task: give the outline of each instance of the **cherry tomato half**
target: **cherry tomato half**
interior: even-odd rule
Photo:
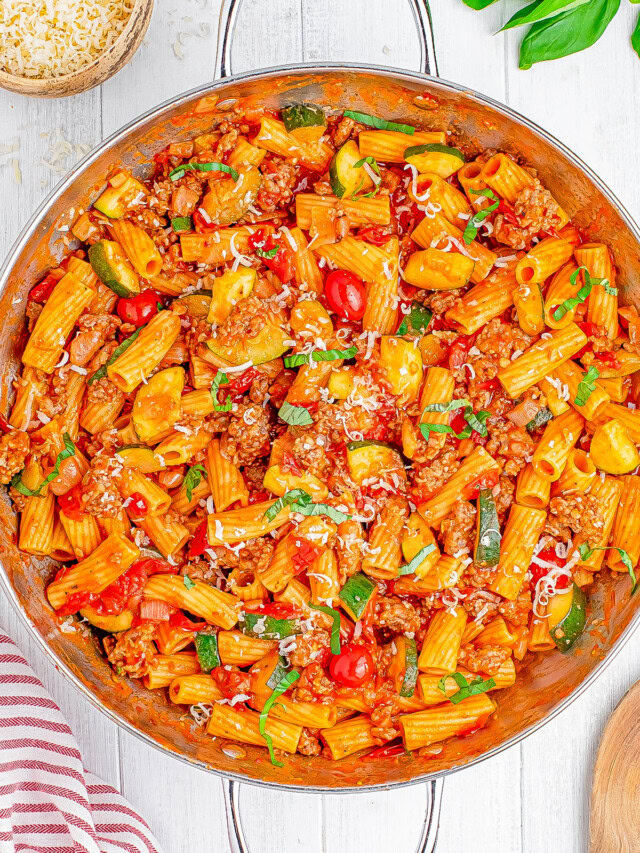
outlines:
[[[130,323],[137,327],[137,328],[148,323],[150,319],[158,313],[158,304],[162,305],[162,298],[159,294],[152,290],[146,290],[133,297],[119,299],[117,306],[117,312],[119,317],[126,323]]]
[[[538,560],[548,564],[550,563],[561,568],[566,565],[566,559],[559,557],[556,553],[555,548],[549,547],[543,549],[536,555]],[[548,566],[542,566],[536,562],[532,562],[529,568],[532,578],[532,585],[535,585],[541,578],[546,576],[552,569]],[[566,589],[569,585],[569,580],[568,576],[560,576],[557,580],[555,585],[557,589]]]
[[[368,680],[374,669],[373,659],[365,647],[354,643],[350,643],[342,646],[340,654],[332,656],[329,667],[332,678],[337,682],[347,687],[358,687],[362,685]]]
[[[340,270],[336,270],[328,275],[325,284],[325,295],[330,308],[343,318],[350,320],[358,320],[362,318],[365,312],[366,304],[366,292],[363,282],[351,272]]]
[[[148,512],[148,507],[147,502],[142,494],[134,491],[130,496],[126,505],[131,518],[136,519],[142,518],[146,516]]]

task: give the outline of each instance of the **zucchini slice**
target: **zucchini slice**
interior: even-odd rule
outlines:
[[[110,218],[121,218],[126,212],[128,208],[138,196],[146,198],[148,194],[147,188],[129,174],[123,171],[112,176],[109,180],[109,185],[102,193],[94,203],[94,208]]]
[[[402,478],[406,476],[400,455],[391,445],[385,442],[374,440],[360,440],[347,443],[347,461],[351,477],[358,484],[371,477],[378,476],[383,472],[396,471]]]
[[[354,387],[354,373],[353,368],[348,367],[344,368],[334,369],[329,378],[327,387],[328,387],[330,395],[338,399],[346,399],[351,393]]]
[[[396,648],[389,671],[389,676],[393,679],[395,687],[400,696],[406,698],[412,697],[415,691],[418,673],[418,661],[417,648],[415,639],[404,636],[398,636],[393,641]]]
[[[417,512],[412,512],[407,522],[407,530],[402,539],[401,546],[404,559],[408,565],[416,557],[423,548],[432,545],[437,546],[427,554],[414,571],[416,578],[423,578],[428,574],[438,561],[440,554],[434,535],[429,525]]]
[[[142,442],[152,442],[155,437],[175,424],[181,415],[181,397],[186,379],[184,369],[180,367],[169,367],[153,375],[146,384],[141,385],[136,393],[131,414],[131,422],[136,434]]]
[[[384,373],[392,394],[398,397],[397,404],[401,407],[408,405],[417,399],[423,377],[422,356],[420,350],[414,346],[412,341],[405,340],[403,337],[388,335],[381,336],[379,362]]]
[[[116,454],[122,461],[125,467],[134,468],[144,474],[155,473],[162,470],[165,466],[158,457],[155,456],[152,448],[145,445],[124,445],[116,450]]]
[[[303,629],[299,619],[278,619],[268,615],[244,611],[240,616],[239,629],[246,635],[267,640],[278,640],[302,633]]]
[[[243,267],[237,270],[227,270],[214,280],[212,293],[207,320],[211,324],[222,324],[227,320],[236,304],[249,296],[255,285],[257,278],[256,269]]]
[[[192,317],[202,319],[206,319],[208,315],[212,296],[212,290],[204,289],[195,293],[182,296],[175,302],[185,306],[188,314]]]
[[[216,355],[233,365],[241,365],[251,360],[255,365],[271,361],[282,355],[290,348],[289,337],[282,327],[272,322],[268,322],[254,338],[241,338],[230,344],[223,339],[211,338],[206,342],[209,349]]]
[[[205,631],[195,633],[194,641],[198,659],[202,672],[209,673],[215,668],[221,665],[218,648],[217,633],[210,633]]]
[[[539,409],[534,418],[527,423],[526,426],[527,431],[533,432],[544,427],[553,417],[553,415],[549,408],[545,407]]]
[[[206,212],[212,223],[221,226],[231,225],[241,219],[256,199],[262,182],[262,176],[258,168],[254,166],[246,166],[239,169],[239,176],[237,182],[230,178],[212,181],[210,189],[204,197],[201,206]]]
[[[479,491],[477,505],[477,525],[474,555],[475,563],[483,567],[495,566],[499,561],[500,556],[501,536],[495,500],[490,489],[483,489]]]
[[[310,472],[306,471],[299,475],[293,473],[281,465],[277,464],[268,467],[263,478],[263,487],[281,498],[288,491],[298,488],[303,489],[316,501],[321,501],[328,497],[328,488],[321,480]]]
[[[98,613],[92,608],[88,606],[80,610],[80,615],[88,620],[93,626],[110,633],[117,633],[131,628],[134,614],[129,610],[125,610],[118,614],[102,614]]]
[[[100,240],[91,246],[88,251],[89,260],[94,271],[103,283],[116,293],[120,298],[128,298],[137,294],[141,290],[138,276],[131,267],[117,242],[108,240]]]
[[[330,184],[333,192],[338,198],[349,197],[357,191],[367,188],[374,184],[362,165],[356,169],[354,165],[362,159],[357,143],[353,140],[348,140],[335,154],[331,162],[329,170]]]
[[[571,588],[567,592],[558,594],[550,598],[547,608],[548,621],[550,634],[556,646],[560,651],[564,652],[571,648],[583,631],[586,623],[586,596],[580,587],[573,583]]]
[[[276,664],[266,682],[266,686],[272,690],[276,688],[281,681],[292,668],[287,659],[283,655],[278,655]]]
[[[465,163],[464,155],[459,149],[438,143],[430,143],[408,147],[403,154],[406,162],[416,167],[419,173],[433,173],[445,179],[459,170]]]
[[[354,620],[358,621],[362,616],[377,588],[376,583],[361,571],[349,577],[339,593],[339,597],[347,614]]]
[[[404,315],[396,334],[402,336],[420,337],[424,335],[432,319],[433,312],[418,301],[413,301],[411,305],[411,309],[408,314]]]
[[[282,109],[281,116],[286,129],[290,133],[302,144],[317,143],[324,133],[327,125],[327,120],[324,112],[321,107],[314,105],[296,104]]]
[[[173,231],[177,233],[193,230],[193,221],[191,216],[175,217],[171,219],[171,223]]]

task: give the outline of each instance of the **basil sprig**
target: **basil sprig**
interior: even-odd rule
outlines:
[[[435,550],[436,546],[432,543],[420,549],[410,562],[404,565],[399,568],[399,576],[414,574],[416,570],[427,556]]]
[[[627,570],[632,582],[631,596],[635,593],[638,583],[634,570],[633,564],[627,551],[619,547],[614,546],[596,547],[598,546],[590,547],[587,543],[583,543],[578,548],[581,560],[587,561],[595,551],[605,551],[610,549],[615,550],[619,553],[623,564]]]
[[[296,670],[290,670],[281,680],[266,701],[260,714],[259,721],[259,731],[267,744],[272,765],[279,767],[284,767],[283,763],[276,760],[271,736],[266,733],[266,725],[269,712],[278,698],[288,690],[300,677],[300,673]]]
[[[315,350],[310,353],[297,353],[284,357],[284,367],[291,368],[310,363],[310,361],[322,362],[323,361],[331,361],[341,359],[349,359],[354,357],[358,351],[356,346],[352,346],[344,350],[333,349],[329,350]]]
[[[265,511],[263,518],[270,523],[284,507],[289,506],[292,512],[296,512],[309,516],[325,515],[338,524],[351,518],[351,516],[325,503],[314,503],[312,497],[303,489],[298,488],[287,491],[283,497],[277,499],[273,505]]]
[[[430,433],[450,433],[460,440],[470,437],[473,431],[484,437],[488,434],[486,422],[491,413],[485,410],[479,410],[475,414],[469,401],[465,399],[453,400],[448,403],[436,403],[427,405],[422,412],[449,412],[461,408],[465,409],[463,416],[468,425],[460,433],[456,433],[452,427],[446,424],[420,423],[419,428],[424,438],[428,441]]]
[[[470,683],[461,672],[455,672],[444,676],[438,681],[438,688],[452,704],[457,704],[466,699],[472,696],[484,693],[495,687],[497,682],[492,678],[485,680],[480,676],[476,676]],[[460,690],[447,697],[446,680],[452,677],[459,689]]]
[[[179,166],[169,172],[169,178],[174,181],[180,178],[186,170],[191,170],[203,172],[214,171],[219,171],[227,173],[232,177],[234,181],[238,181],[239,177],[239,173],[233,168],[221,162],[210,162],[206,163],[187,163]]]
[[[340,612],[331,607],[323,605],[316,605],[309,601],[308,605],[311,609],[320,611],[332,617],[333,621],[331,632],[330,647],[331,653],[335,655],[340,654]]]
[[[188,469],[184,479],[184,484],[188,501],[192,501],[193,491],[200,483],[203,476],[207,479],[207,470],[202,464],[196,464]]]
[[[270,522],[274,520],[281,510],[288,506],[295,504],[298,499],[311,499],[307,492],[302,489],[298,488],[287,491],[284,496],[279,497],[264,513],[263,518],[265,521]]]
[[[469,219],[463,233],[464,244],[469,245],[476,237],[480,226],[490,214],[498,208],[500,201],[490,188],[478,189],[473,189],[468,190],[475,195],[481,195],[490,199],[495,203],[486,206],[473,214]]]
[[[565,301],[553,311],[553,319],[559,321],[571,310],[587,300],[594,286],[603,286],[608,293],[617,294],[617,289],[612,287],[608,279],[591,277],[586,267],[580,265],[570,277],[570,282],[572,286],[576,285],[578,276],[581,270],[583,271],[585,283],[577,292],[575,297],[570,298]]]
[[[22,481],[22,472],[15,474],[11,480],[10,485],[20,493],[25,496],[41,496],[42,489],[59,475],[60,471],[60,466],[63,460],[75,455],[76,451],[76,447],[69,434],[66,431],[63,436],[64,449],[58,454],[52,470],[36,489],[32,490],[25,485]]]
[[[344,116],[349,117],[359,123],[379,129],[384,130],[401,132],[410,135],[414,135],[415,131],[414,127],[405,124],[388,121],[371,115],[351,110],[344,110]]]
[[[222,412],[230,411],[232,407],[232,402],[231,397],[228,393],[224,403],[220,404],[218,401],[218,392],[221,384],[229,384],[229,380],[227,374],[220,368],[213,380],[210,391],[215,411]]]
[[[311,425],[313,420],[307,408],[300,406],[293,405],[285,401],[279,409],[279,418],[289,425]]]
[[[415,337],[422,335],[428,327],[433,315],[432,311],[427,308],[418,302],[413,302],[409,313],[405,315],[396,333],[397,336],[410,335]]]
[[[196,586],[195,582],[187,575],[183,575],[183,583],[187,590],[190,590]]]
[[[259,257],[269,259],[273,259],[278,253],[280,246],[276,245],[270,249],[266,250],[260,247],[255,247],[254,253]]]
[[[120,343],[106,363],[101,367],[87,379],[87,386],[107,375],[107,368],[117,360],[133,343],[137,338],[144,326],[141,326],[131,335]]]
[[[595,383],[599,376],[600,375],[598,369],[594,366],[590,366],[586,372],[578,385],[574,402],[578,406],[584,406],[593,392],[594,392],[596,387]]]

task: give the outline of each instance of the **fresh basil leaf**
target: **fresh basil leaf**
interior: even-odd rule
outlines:
[[[193,223],[192,218],[189,214],[189,216],[175,217],[171,219],[171,223],[173,231],[177,233],[193,230]]]
[[[616,546],[607,546],[601,547],[595,546],[591,548],[587,543],[582,543],[578,548],[581,560],[587,561],[595,551],[605,551],[610,549],[615,550],[619,553],[624,566],[626,567],[632,582],[631,595],[634,594],[638,586],[638,580],[635,574],[633,564],[629,555],[626,550]]]
[[[302,489],[296,489],[288,490],[285,495],[277,499],[273,505],[267,509],[263,516],[267,522],[271,522],[279,513],[282,509],[297,502],[301,505],[305,505],[311,502],[311,497],[307,492]]]
[[[180,178],[188,170],[193,170],[202,172],[215,171],[219,171],[227,173],[232,177],[234,181],[238,181],[239,177],[239,173],[233,168],[223,163],[217,162],[210,162],[206,163],[191,163],[183,164],[174,169],[169,172],[169,178],[174,181]]]
[[[131,346],[145,326],[141,326],[131,335],[120,343],[106,363],[87,379],[87,386],[98,380],[107,376],[107,368],[112,364]]]
[[[304,515],[311,516],[325,515],[338,524],[350,519],[351,516],[325,503],[314,503],[310,501],[298,502],[291,504],[291,512],[298,512]]]
[[[500,199],[495,194],[492,189],[488,187],[482,188],[472,188],[470,186],[468,191],[477,196],[482,196],[487,198],[493,201],[499,201]]]
[[[463,398],[453,400],[446,403],[438,403],[428,404],[423,410],[423,412],[436,412],[445,413],[461,408],[471,407],[470,400]]]
[[[195,582],[187,575],[183,575],[183,583],[187,590],[190,590],[196,586]]]
[[[471,427],[467,427],[457,434],[450,426],[442,424],[420,423],[419,428],[424,438],[428,441],[430,433],[451,433],[455,435],[455,437],[461,440],[470,437],[472,431]]]
[[[413,557],[409,563],[402,565],[399,569],[399,576],[414,574],[416,570],[427,556],[434,551],[436,546],[433,544],[429,544],[420,549],[417,554]]]
[[[340,614],[338,611],[331,607],[323,605],[316,605],[309,601],[308,606],[312,609],[321,611],[333,618],[331,633],[330,647],[331,653],[335,655],[340,654]]]
[[[425,332],[428,327],[433,315],[432,311],[418,302],[413,302],[409,313],[405,315],[395,335],[401,336],[405,335],[420,336]]]
[[[218,392],[221,384],[229,384],[229,380],[227,375],[223,370],[219,369],[212,383],[210,391],[215,411],[222,412],[230,411],[232,407],[231,395],[227,394],[227,398],[223,404],[218,403]]]
[[[492,678],[485,680],[479,675],[470,682],[459,672],[455,672],[444,676],[438,681],[438,688],[453,704],[457,704],[467,698],[484,693],[496,686],[496,681]],[[447,696],[446,685],[447,678],[452,678],[460,689],[450,696]]]
[[[329,361],[341,359],[349,359],[354,357],[358,351],[356,346],[352,346],[344,350],[333,349],[331,350],[315,350],[310,353],[297,353],[284,357],[284,367],[291,368],[310,363],[310,361]]]
[[[480,226],[488,216],[498,208],[500,201],[495,201],[494,203],[484,207],[473,214],[467,222],[463,235],[463,241],[468,246],[476,237]]]
[[[592,279],[585,266],[579,266],[570,277],[570,283],[573,287],[577,284],[578,276],[581,270],[583,270],[585,282],[577,292],[576,296],[563,301],[553,312],[553,316],[554,320],[559,321],[571,310],[586,301],[591,292],[593,285],[602,283],[605,279]]]
[[[192,501],[193,491],[200,483],[203,475],[207,479],[207,470],[202,464],[196,464],[188,469],[184,479],[184,484],[188,501]]]
[[[266,725],[269,712],[278,698],[288,690],[300,677],[300,673],[296,670],[290,670],[281,680],[266,701],[260,714],[259,721],[259,732],[266,741],[272,765],[279,767],[284,766],[283,763],[276,760],[273,748],[273,744],[271,736],[266,733]]]
[[[352,168],[360,168],[366,163],[370,165],[375,173],[380,177],[380,172],[378,164],[376,160],[373,156],[367,156],[354,163]]]
[[[599,376],[600,375],[598,370],[595,366],[591,366],[583,376],[583,378],[578,385],[576,393],[576,397],[574,401],[577,406],[584,406],[595,389],[596,387],[595,383]]]
[[[464,4],[473,9],[477,11],[482,10],[486,8],[496,2],[496,0],[463,0]]]
[[[561,58],[580,51],[593,45],[602,35],[618,10],[621,0],[591,0],[589,2],[545,20],[533,24],[521,43],[519,67],[524,70],[531,68],[536,63]]]
[[[279,417],[286,423],[292,425],[311,425],[313,420],[307,408],[303,406],[295,406],[285,401],[279,409]]]
[[[270,259],[274,258],[277,254],[279,250],[280,246],[277,245],[272,248],[267,250],[259,247],[255,248],[254,253],[259,257]]]
[[[460,433],[456,433],[451,426],[443,424],[419,423],[419,429],[427,441],[430,433],[450,433],[460,440],[470,437],[473,430],[483,437],[487,435],[486,421],[490,416],[490,412],[483,410],[474,413],[469,401],[465,399],[458,399],[445,403],[436,403],[427,405],[422,412],[449,412],[464,407],[464,418],[468,425]]]
[[[633,48],[636,53],[640,56],[640,15],[636,22],[635,27],[631,36],[631,43]],[[640,2],[640,0],[632,0],[632,2]]]
[[[482,436],[485,437],[488,433],[486,425],[486,420],[490,417],[491,413],[485,410],[480,410],[476,413],[471,410],[466,412],[464,416],[466,421],[473,430]]]
[[[17,473],[10,481],[10,485],[20,493],[26,496],[40,496],[43,488],[49,483],[57,477],[60,472],[60,466],[63,460],[75,455],[76,448],[69,434],[65,431],[63,438],[64,449],[58,454],[52,470],[34,491],[30,489],[22,482],[22,472]]]
[[[533,23],[544,20],[557,15],[561,12],[567,12],[591,0],[533,0],[535,1],[519,10],[514,14],[500,30],[501,32],[511,28]]]
[[[349,117],[362,124],[384,130],[401,132],[410,135],[415,134],[415,128],[411,126],[404,124],[392,122],[373,116],[359,112],[350,110],[344,110],[344,116]]]

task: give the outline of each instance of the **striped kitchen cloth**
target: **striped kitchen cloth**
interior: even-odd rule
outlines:
[[[11,639],[0,630],[0,853],[161,853],[160,847],[145,822],[115,788],[106,784],[83,768],[82,758],[75,738],[59,709]]]

